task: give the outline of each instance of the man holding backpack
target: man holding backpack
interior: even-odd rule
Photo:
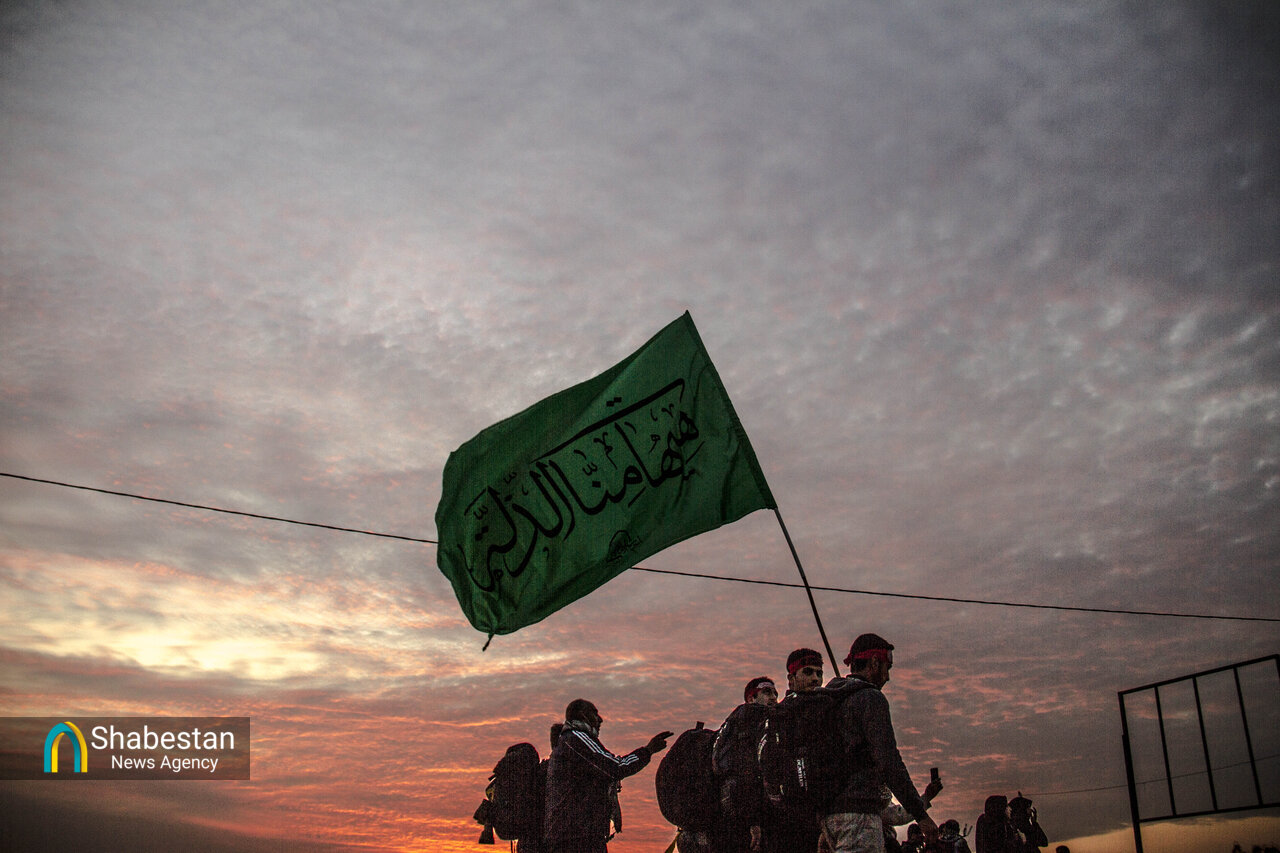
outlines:
[[[653,755],[665,749],[672,732],[666,731],[656,735],[646,744],[623,756],[617,756],[604,747],[598,736],[603,720],[595,705],[585,699],[576,699],[566,707],[565,723],[549,761],[546,801],[546,846],[549,853],[606,853],[613,810],[611,798],[621,780],[638,772],[648,765]]]
[[[854,641],[844,662],[851,670],[849,677],[833,679],[826,688],[835,698],[837,727],[849,761],[847,774],[841,790],[825,808],[821,822],[822,832],[834,853],[884,853],[884,838],[880,813],[883,806],[882,792],[885,785],[918,823],[929,841],[936,839],[939,830],[927,812],[928,807],[914,786],[897,747],[888,704],[880,689],[889,681],[894,646],[875,634],[863,634]]]

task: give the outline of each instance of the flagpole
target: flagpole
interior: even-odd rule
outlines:
[[[833,652],[818,612],[813,594],[794,545],[779,510],[774,506],[774,511],[798,570],[809,600],[810,605],[821,637],[832,664],[832,670],[835,676],[840,676],[840,672],[836,657]]]

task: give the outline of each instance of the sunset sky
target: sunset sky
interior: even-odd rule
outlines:
[[[751,439],[841,658],[857,633],[877,631],[898,647],[888,695],[906,764],[921,788],[935,765],[946,783],[932,814],[973,825],[988,794],[1030,795],[1051,842],[1081,853],[1132,851],[1117,692],[1280,651],[1280,78],[1280,5],[1272,3],[794,2],[467,3],[135,0],[0,3],[0,473],[410,538],[403,540],[213,513],[0,476],[0,716],[251,716],[251,782],[0,782],[1,834],[25,849],[477,851],[471,815],[505,746],[529,739],[545,754],[548,727],[577,696],[600,706],[605,745],[627,752],[662,730],[723,721],[753,675],[783,676],[788,651],[823,646],[802,589],[631,571],[544,621],[481,648],[435,558],[435,515],[446,456],[484,427],[615,364],[688,309]],[[645,568],[795,584],[799,576],[774,515],[760,512],[642,561]],[[1145,828],[1149,850],[1221,850],[1280,840],[1280,812]],[[619,853],[660,853],[675,834],[655,807],[652,767],[625,783]],[[1280,800],[1276,683],[1259,676],[1261,756],[1264,795]]]

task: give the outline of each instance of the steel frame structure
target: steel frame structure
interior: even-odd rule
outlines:
[[[1240,670],[1270,661],[1274,663],[1278,682],[1280,682],[1280,653],[1238,663],[1223,666],[1118,692],[1122,727],[1122,738],[1131,813],[1137,853],[1143,853],[1141,827],[1142,823],[1244,811],[1280,806],[1280,801],[1264,801],[1252,736],[1249,725],[1240,678]],[[1251,770],[1256,803],[1240,806],[1220,807],[1214,782],[1212,765],[1199,686],[1199,679],[1227,671],[1233,674],[1236,698]],[[1183,812],[1178,811],[1170,763],[1160,690],[1187,681],[1191,682],[1212,809]],[[1154,690],[1157,722],[1159,727],[1170,813],[1145,818],[1140,816],[1125,696]]]

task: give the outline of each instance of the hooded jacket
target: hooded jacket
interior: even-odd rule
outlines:
[[[1008,799],[1003,795],[992,795],[987,798],[984,804],[984,813],[978,817],[975,829],[975,842],[978,853],[1007,853],[1016,838],[1015,831],[1010,824],[1007,813]]]
[[[840,735],[848,756],[850,768],[846,783],[826,811],[830,814],[847,813],[879,814],[884,807],[883,790],[886,785],[910,815],[919,820],[927,817],[927,807],[914,786],[897,747],[887,700],[877,687],[855,676],[834,678],[826,688],[836,696],[836,717]]]

